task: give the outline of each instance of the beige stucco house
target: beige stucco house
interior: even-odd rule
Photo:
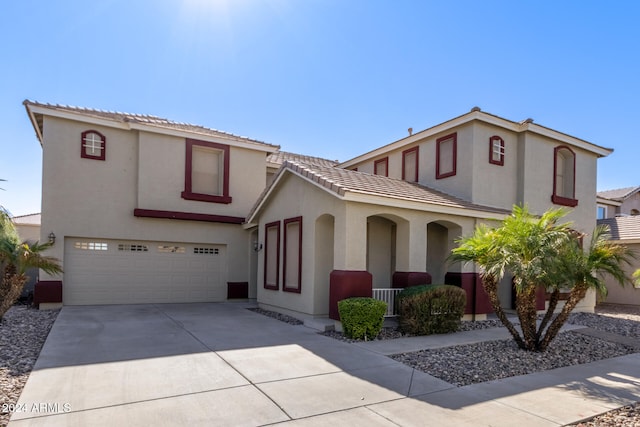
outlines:
[[[640,215],[640,186],[602,191],[597,193],[597,219],[612,218],[616,216],[630,216]]]
[[[611,240],[615,243],[625,245],[637,254],[635,255],[640,255],[640,215],[635,215],[631,216],[619,216],[608,218],[598,220],[598,224],[608,226],[610,231]],[[607,286],[608,294],[602,302],[629,305],[635,305],[640,306],[640,285],[629,285],[622,287],[610,277],[606,277],[605,282]],[[636,260],[630,265],[624,266],[628,276],[631,277],[634,271],[640,267],[638,260]]]
[[[59,287],[63,304],[110,304],[117,303],[222,301],[236,297],[256,298],[261,306],[305,318],[337,316],[336,302],[343,298],[422,283],[445,282],[462,286],[468,293],[467,314],[483,315],[489,310],[474,266],[450,265],[445,261],[457,238],[472,231],[478,223],[503,218],[515,203],[527,203],[535,213],[553,206],[568,206],[575,229],[589,233],[595,224],[596,184],[596,160],[613,151],[528,121],[514,122],[474,109],[465,114],[342,163],[279,151],[278,146],[202,127],[149,116],[110,112],[24,101],[43,151],[42,233],[58,236],[52,254],[63,260],[65,273],[60,277],[41,277],[42,286]],[[581,309],[592,310],[596,299],[589,295]],[[512,293],[507,283],[501,296],[507,304]]]

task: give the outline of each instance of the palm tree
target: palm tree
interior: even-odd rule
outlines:
[[[579,301],[585,296],[588,289],[607,291],[599,273],[609,273],[622,285],[628,280],[620,264],[629,262],[632,253],[624,246],[611,244],[606,238],[606,228],[597,227],[587,252],[583,251],[570,223],[559,223],[567,211],[563,209],[551,209],[539,217],[531,214],[526,206],[514,206],[512,214],[504,220],[500,226],[494,228],[483,225],[477,227],[473,235],[458,240],[459,247],[453,250],[450,259],[454,261],[473,262],[479,267],[484,288],[498,317],[507,328],[520,348],[535,351],[545,351]],[[522,335],[508,319],[501,306],[498,296],[498,284],[507,272],[512,275],[516,294],[516,309],[522,331]],[[536,291],[542,285],[551,295],[549,307],[539,327],[537,323]],[[571,289],[569,299],[559,314],[554,319],[554,314],[562,289]]]
[[[51,275],[62,272],[58,259],[43,255],[44,251],[50,248],[51,244],[45,244],[20,242],[15,226],[6,211],[0,210],[0,266],[2,274],[0,278],[0,320],[19,297],[28,278],[26,272],[29,268],[36,267]]]

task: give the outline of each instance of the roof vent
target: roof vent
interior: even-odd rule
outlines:
[[[530,118],[528,118],[521,122],[522,124],[526,124],[533,123],[534,121],[534,119]]]
[[[408,131],[409,136],[411,136],[413,133],[413,129],[414,128],[410,127],[409,126]]]
[[[477,106],[474,106],[471,110],[471,112],[477,112],[481,111],[481,108]]]

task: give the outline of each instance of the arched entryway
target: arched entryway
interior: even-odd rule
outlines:
[[[456,247],[455,241],[462,235],[462,227],[454,222],[443,220],[439,220],[427,223],[427,250],[426,269],[432,278],[432,283],[437,284],[445,283],[445,276],[447,272],[461,272],[461,267],[460,263],[449,263],[448,258],[452,249]]]

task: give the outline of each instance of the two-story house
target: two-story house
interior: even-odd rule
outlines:
[[[483,315],[488,309],[474,265],[451,265],[446,260],[458,237],[472,232],[476,224],[505,217],[515,203],[526,203],[537,213],[555,205],[571,208],[569,217],[578,231],[590,232],[595,224],[596,159],[613,151],[536,124],[531,120],[514,122],[474,109],[468,113],[341,163],[280,152],[277,146],[205,128],[154,117],[101,111],[24,101],[43,149],[42,234],[56,234],[58,241],[52,254],[64,260],[64,277],[43,278],[62,286],[64,304],[218,301],[237,296],[255,298],[261,306],[300,317],[337,317],[337,301],[348,296],[371,295],[373,289],[388,289],[429,282],[459,284],[469,293],[467,313]],[[581,309],[592,309],[596,299],[589,295]],[[508,282],[501,296],[506,303],[512,299]]]

